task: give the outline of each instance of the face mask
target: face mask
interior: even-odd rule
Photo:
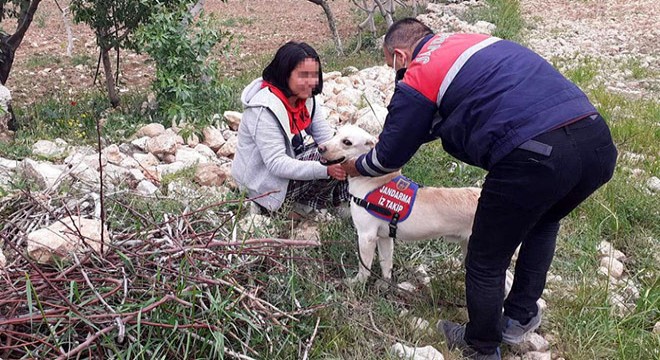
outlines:
[[[395,84],[402,80],[404,76],[407,69],[407,67],[404,62],[404,67],[398,70],[395,70]],[[394,54],[393,57],[393,68],[396,69],[396,54]]]

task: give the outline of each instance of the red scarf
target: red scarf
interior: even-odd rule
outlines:
[[[310,125],[312,120],[305,104],[307,102],[303,99],[297,99],[295,107],[291,106],[287,98],[281,90],[272,84],[264,80],[261,88],[268,87],[272,93],[280,99],[286,108],[289,118],[290,130],[292,134],[298,134],[303,130],[304,130]]]

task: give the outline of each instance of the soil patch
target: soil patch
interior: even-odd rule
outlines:
[[[71,29],[73,38],[71,56],[67,55],[68,39],[64,19],[60,10],[54,2],[41,2],[33,22],[17,52],[12,71],[6,85],[12,91],[15,107],[26,106],[35,100],[50,96],[65,96],[74,99],[79,92],[94,86],[103,87],[101,82],[93,83],[98,57],[98,51],[93,33],[86,25],[72,25]],[[249,66],[255,65],[258,58],[272,53],[285,42],[291,40],[307,42],[318,49],[333,42],[322,7],[307,1],[295,0],[229,0],[225,2],[218,0],[206,0],[205,11],[214,15],[223,29],[233,34],[236,51],[232,52],[225,72],[239,72]],[[121,93],[148,87],[153,75],[153,68],[146,56],[123,52],[121,56],[121,70],[118,84]],[[353,6],[349,1],[331,1],[330,5],[337,19],[338,28],[342,39],[346,39],[355,30]],[[16,25],[8,21],[2,27],[13,32]]]

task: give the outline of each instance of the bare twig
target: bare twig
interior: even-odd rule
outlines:
[[[115,325],[113,324],[102,329],[90,336],[82,343],[75,348],[64,354],[58,357],[57,360],[63,360],[68,359],[86,348],[101,336],[105,335],[114,329]],[[181,303],[186,303],[172,295],[167,295],[157,301],[138,312],[129,315],[122,318],[122,322],[127,322],[131,320],[139,314],[143,313],[147,313],[153,310],[163,304],[169,301],[175,301]]]
[[[316,324],[312,334],[306,345],[304,353],[302,358],[303,360],[307,360],[309,351],[311,348],[315,337],[317,333],[318,328],[320,321],[320,317],[317,317]]]

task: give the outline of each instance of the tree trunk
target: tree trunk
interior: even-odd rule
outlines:
[[[322,7],[328,20],[329,27],[331,31],[335,44],[337,51],[340,55],[344,54],[342,43],[337,29],[336,22],[334,15],[327,1],[328,0],[307,0]]]
[[[394,1],[392,0],[385,0],[384,4],[381,0],[374,0],[375,3],[379,10],[381,14],[385,19],[386,20],[387,28],[389,28],[393,23],[392,12],[393,14],[393,7]]]
[[[15,52],[16,49],[9,43],[10,36],[6,35],[2,35],[0,38],[0,83],[5,84],[8,78],[13,64]]]
[[[118,106],[120,102],[116,88],[116,86],[110,60],[109,53],[110,49],[101,49],[101,57],[104,70],[104,74],[106,79],[106,87],[108,92],[108,96],[110,101],[113,108]]]
[[[69,19],[69,9],[70,8],[66,7],[63,9],[61,9],[61,12],[63,21],[67,35],[67,45],[66,49],[67,53],[67,56],[71,58],[72,57],[73,43],[73,35],[71,25],[71,23]]]
[[[205,4],[205,0],[198,0],[194,5],[190,6],[189,7],[189,12],[192,16],[194,18],[198,16],[203,9],[203,8]]]
[[[15,52],[20,45],[33,19],[33,16],[36,11],[41,0],[32,0],[28,8],[17,20],[17,28],[13,35],[3,35],[0,39],[0,82],[4,85],[8,78],[13,64]]]

